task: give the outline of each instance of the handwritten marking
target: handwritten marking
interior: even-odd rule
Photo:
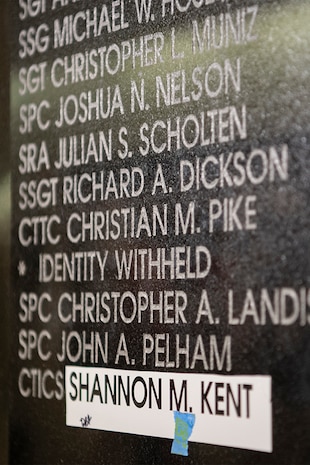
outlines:
[[[84,428],[88,427],[90,425],[92,417],[89,416],[91,415],[87,415],[86,417],[80,419],[83,429]]]

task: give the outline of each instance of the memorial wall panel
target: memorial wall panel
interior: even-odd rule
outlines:
[[[12,2],[11,35],[11,121],[13,173],[12,258],[12,359],[10,441],[11,463],[177,464],[300,464],[309,462],[310,365],[309,170],[310,3],[306,1],[198,0],[115,0],[111,1],[21,0]]]

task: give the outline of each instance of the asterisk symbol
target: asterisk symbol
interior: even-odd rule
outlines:
[[[20,260],[18,266],[18,270],[19,276],[25,276],[26,274],[27,268],[25,262],[22,260]]]

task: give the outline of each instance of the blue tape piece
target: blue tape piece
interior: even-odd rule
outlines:
[[[175,436],[172,445],[171,449],[171,453],[177,455],[188,456],[188,440],[192,433],[193,428],[195,423],[195,415],[190,413],[182,413],[174,410],[175,430]]]

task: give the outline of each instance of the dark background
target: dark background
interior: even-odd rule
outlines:
[[[1,302],[0,309],[0,316],[1,320],[0,329],[0,432],[0,464],[7,464],[8,440],[8,381],[9,377],[8,364],[9,326],[8,316],[9,294],[9,255],[10,227],[10,151],[9,128],[9,45],[8,36],[9,32],[7,14],[7,0],[2,0],[0,6],[0,116],[0,298]]]

